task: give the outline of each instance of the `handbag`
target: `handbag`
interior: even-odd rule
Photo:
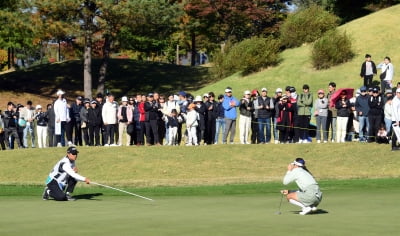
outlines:
[[[83,121],[81,125],[81,128],[86,128],[87,127],[87,123]]]
[[[134,123],[129,123],[131,124],[128,124],[127,128],[127,132],[129,135],[133,135],[134,133],[134,127],[135,129]]]
[[[380,74],[380,79],[383,80],[386,78],[386,73],[389,67],[388,65],[386,69],[384,72]]]
[[[26,125],[26,120],[23,118],[19,118],[18,121],[18,125],[21,127],[25,127]]]

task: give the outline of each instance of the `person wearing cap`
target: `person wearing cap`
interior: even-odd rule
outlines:
[[[368,135],[366,133],[368,129],[368,116],[369,110],[370,108],[368,104],[369,96],[367,93],[367,89],[365,85],[360,88],[360,95],[356,98],[355,107],[357,117],[359,124],[359,142],[365,142],[367,141],[367,137]]]
[[[90,107],[90,99],[86,98],[84,99],[83,100],[83,107],[80,112],[80,117],[82,134],[83,138],[84,141],[86,146],[90,146],[89,135],[89,128],[88,115]]]
[[[295,137],[295,141],[299,140],[300,143],[308,143],[309,131],[308,133],[309,128],[309,124],[311,119],[311,111],[313,104],[313,97],[311,93],[310,92],[309,85],[305,84],[303,86],[303,93],[300,94],[297,98],[297,115],[298,123],[297,123],[299,127],[298,137]]]
[[[110,93],[107,97],[106,102],[103,106],[102,111],[102,119],[104,126],[105,131],[104,134],[104,146],[117,146],[115,142],[115,132],[117,121],[117,112],[118,108],[117,104],[114,103],[114,95]]]
[[[327,131],[331,130],[331,141],[332,143],[335,142],[336,137],[336,133],[337,115],[337,110],[334,104],[333,106],[329,106],[328,110],[327,125]],[[328,91],[327,98],[330,103],[332,95],[336,92],[336,83],[334,82],[330,82],[328,85]]]
[[[192,103],[188,105],[188,109],[186,121],[186,125],[188,133],[188,137],[187,144],[185,145],[190,146],[194,145],[196,146],[198,145],[197,134],[198,118],[198,114],[196,110],[195,109],[196,105]]]
[[[315,101],[314,114],[316,121],[317,128],[316,133],[316,139],[317,143],[321,143],[321,139],[325,143],[327,143],[328,139],[328,135],[326,123],[328,114],[328,108],[329,104],[328,100],[325,96],[325,93],[323,89],[319,89],[318,92],[318,97]],[[321,136],[321,132],[322,130],[322,134]]]
[[[233,144],[235,135],[236,127],[236,122],[237,114],[236,109],[240,104],[240,103],[232,94],[232,88],[228,87],[225,90],[225,94],[223,103],[225,124],[225,128],[223,138],[223,143],[226,144],[227,142],[228,136],[230,132],[230,144]]]
[[[392,151],[396,151],[400,150],[399,136],[400,132],[400,88],[397,88],[395,97],[393,98],[392,105],[392,123],[393,127],[392,138]]]
[[[146,113],[146,119],[145,123],[146,127],[146,145],[150,146],[151,145],[155,145],[159,146],[160,144],[158,130],[158,121],[159,117],[158,115],[158,111],[160,108],[159,103],[154,100],[154,96],[152,92],[147,95],[147,100],[144,105],[144,109]]]
[[[59,161],[55,164],[52,170],[49,174],[46,180],[46,186],[42,196],[43,200],[49,200],[51,196],[55,201],[72,201],[76,199],[71,196],[78,181],[87,182],[85,183],[90,184],[90,180],[87,178],[77,173],[76,161],[79,152],[76,147],[72,146],[67,149],[66,155]]]
[[[251,98],[251,93],[249,90],[245,90],[243,98],[240,100],[239,113],[240,111],[239,122],[239,135],[240,143],[243,144],[251,144],[251,140],[249,139],[249,135],[251,127],[251,117],[254,107],[253,109],[253,104]]]
[[[47,132],[48,118],[48,114],[47,112],[43,112],[42,107],[41,105],[36,105],[36,111],[35,118],[37,121],[37,128],[38,148],[45,148],[48,146],[47,143]]]
[[[21,109],[20,110],[20,117],[18,118],[25,120],[26,122],[24,127],[23,128],[23,146],[28,149],[28,135],[30,135],[30,139],[32,149],[33,148],[35,148],[35,129],[34,124],[35,110],[33,106],[32,105],[32,101],[28,100],[30,101],[27,101],[26,106]]]
[[[367,87],[372,86],[373,76],[377,74],[377,69],[375,64],[371,59],[371,55],[367,54],[365,56],[365,60],[362,64],[361,66],[360,77],[364,79],[364,86]]]
[[[77,96],[74,103],[71,105],[70,109],[71,119],[69,123],[68,121],[68,125],[70,128],[69,135],[66,135],[72,138],[70,140],[67,145],[77,145],[82,146],[82,130],[81,125],[82,127],[82,122],[80,118],[80,113],[83,108],[83,97],[81,96]]]
[[[55,133],[56,137],[57,147],[65,146],[65,139],[66,123],[70,121],[69,110],[67,105],[67,101],[64,97],[64,93],[65,94],[62,90],[58,90],[56,94],[57,95],[57,99],[54,103],[53,110],[54,108],[55,118]]]
[[[293,128],[293,118],[295,110],[295,106],[289,101],[289,97],[286,94],[281,97],[279,102],[276,103],[277,107],[276,109],[277,115],[277,128],[279,131],[279,143],[283,144],[289,142],[289,137],[290,133]]]
[[[224,99],[224,95],[220,94],[218,97],[218,101],[216,105],[216,109],[214,111],[216,118],[216,124],[215,133],[214,144],[218,144],[219,138],[219,134],[221,133],[223,137],[223,135],[225,128],[224,109],[222,104],[223,104]]]
[[[386,89],[391,89],[392,87],[392,82],[394,74],[394,67],[391,61],[390,57],[387,56],[383,59],[385,60],[376,67],[381,69],[380,80],[381,78],[381,91],[383,91]]]
[[[19,148],[23,148],[22,147],[19,136],[17,131],[18,123],[17,124],[18,115],[16,111],[14,110],[15,106],[12,102],[8,102],[7,106],[7,110],[3,112],[3,119],[4,139],[6,145],[6,149],[10,149],[14,146],[10,144],[10,137],[13,137],[17,142]]]
[[[258,97],[257,100],[256,106],[254,107],[257,112],[258,123],[259,131],[259,144],[266,144],[270,143],[271,139],[271,119],[274,115],[274,101],[271,97],[267,96],[267,92],[268,92],[267,88],[262,88],[261,91],[261,96]]]
[[[382,97],[380,94],[380,90],[378,86],[377,86],[373,88],[373,95],[369,97],[368,104],[370,108],[370,109],[368,113],[368,117],[369,127],[368,131],[369,133],[369,137],[368,142],[372,142],[376,141],[376,136],[377,134],[382,121],[383,116],[383,112],[384,102]]]
[[[311,173],[307,168],[305,164],[305,160],[302,158],[296,158],[293,162],[288,165],[286,174],[283,179],[283,184],[287,185],[293,182],[295,182],[299,188],[298,190],[282,190],[281,193],[286,195],[287,200],[292,204],[301,207],[302,211],[298,214],[304,215],[317,211],[317,207],[322,200],[322,193],[317,182]]]
[[[128,98],[124,95],[121,100],[121,104],[118,108],[117,116],[118,118],[118,132],[119,136],[118,141],[118,146],[121,146],[122,144],[123,137],[123,133],[126,132],[126,146],[130,146],[131,137],[128,133],[127,131],[128,125],[132,123],[133,119],[133,113],[132,106],[128,106]]]

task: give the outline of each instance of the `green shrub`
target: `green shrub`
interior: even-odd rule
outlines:
[[[220,78],[227,76],[239,71],[244,75],[261,70],[263,68],[268,66],[277,64],[279,60],[279,50],[280,44],[279,40],[273,39],[272,37],[266,38],[253,37],[242,41],[230,47],[228,44],[225,48],[225,53],[216,53],[213,58],[214,66],[215,64],[213,71],[216,76]]]
[[[350,37],[345,33],[340,33],[336,30],[332,30],[325,33],[320,39],[316,41],[312,49],[312,61],[314,68],[319,69],[327,69],[338,64],[346,62],[352,58],[353,58],[355,54],[352,50],[352,45]]]
[[[320,6],[314,5],[306,9],[300,10],[294,13],[289,15],[288,17],[282,25],[280,31],[282,44],[287,47],[291,48],[300,46],[304,43],[309,43],[313,42],[322,36],[325,32],[333,29],[337,27],[340,20],[338,17],[326,11]]]

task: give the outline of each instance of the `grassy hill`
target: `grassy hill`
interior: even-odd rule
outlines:
[[[353,60],[346,63],[327,70],[318,71],[312,68],[311,59],[310,60],[312,44],[293,49],[285,50],[281,55],[282,62],[277,66],[272,68],[268,68],[260,72],[243,77],[236,74],[198,90],[194,94],[201,94],[205,92],[213,91],[221,94],[226,86],[231,86],[234,90],[235,96],[240,96],[244,90],[250,89],[267,87],[270,91],[274,91],[278,87],[283,88],[288,85],[294,86],[301,91],[302,84],[309,84],[312,92],[316,92],[318,89],[322,88],[326,90],[330,81],[336,82],[338,88],[345,87],[352,87],[357,88],[361,86],[363,82],[359,75],[362,62],[366,53],[371,54],[373,61],[377,64],[381,62],[386,55],[390,57],[395,68],[394,82],[400,81],[400,77],[397,75],[396,70],[400,65],[400,56],[398,52],[400,51],[400,32],[397,22],[400,22],[400,5],[396,5],[348,23],[338,28],[345,32],[353,39],[353,48],[356,54]],[[373,79],[379,80],[377,76]]]

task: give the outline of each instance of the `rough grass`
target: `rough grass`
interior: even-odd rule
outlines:
[[[116,184],[120,186],[161,186],[216,185],[238,183],[273,182],[280,181],[286,170],[287,164],[297,157],[303,157],[307,161],[307,165],[315,176],[320,180],[335,179],[370,178],[391,178],[400,176],[397,168],[400,163],[400,159],[395,157],[395,153],[391,152],[389,145],[351,143],[341,144],[317,144],[313,143],[301,145],[297,144],[285,145],[221,145],[190,147],[181,146],[177,147],[162,146],[158,147],[81,147],[77,163],[81,174],[90,178],[94,181],[107,184]],[[65,154],[65,148],[51,148],[47,149],[27,149],[2,152],[0,158],[0,184],[43,184],[46,177],[55,163]]]

